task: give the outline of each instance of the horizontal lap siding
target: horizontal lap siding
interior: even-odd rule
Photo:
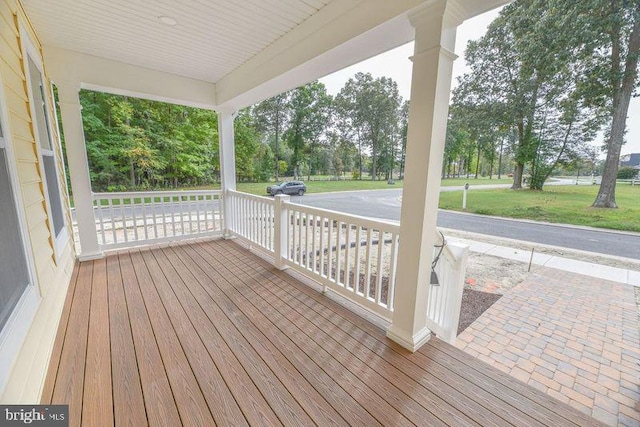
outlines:
[[[75,260],[75,256],[70,240],[62,247],[56,260],[47,211],[45,194],[33,128],[23,61],[26,57],[20,42],[18,21],[27,32],[34,44],[39,44],[17,0],[0,0],[0,75],[4,91],[3,106],[6,110],[8,121],[5,133],[9,138],[18,172],[17,177],[20,191],[17,196],[22,198],[28,236],[26,244],[30,245],[36,277],[42,299],[21,349],[15,360],[9,380],[0,398],[1,403],[33,403],[39,399],[65,295]],[[56,146],[61,190],[66,188],[59,147]],[[51,110],[54,104],[47,90],[47,102]],[[68,197],[63,193],[63,205],[68,206]],[[67,209],[67,223],[70,224],[70,215]],[[51,117],[52,124],[56,118]]]

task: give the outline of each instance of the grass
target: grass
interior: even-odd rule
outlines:
[[[368,179],[363,180],[325,181],[305,181],[308,189],[308,193],[318,193],[342,191],[368,190],[402,188],[403,180],[395,180],[395,184],[388,184],[386,180],[372,181]],[[511,183],[513,179],[495,179],[481,178],[477,179],[469,178],[453,178],[440,181],[442,186],[461,186],[468,182],[473,185],[476,184],[496,184]],[[260,195],[266,195],[266,187],[274,183],[237,183],[238,192],[239,191]]]
[[[513,183],[513,178],[503,178],[499,179],[495,178],[491,179],[487,178],[482,178],[474,179],[473,177],[467,178],[461,177],[463,178],[449,178],[441,180],[441,186],[461,186],[468,182],[471,185],[501,184]]]
[[[467,212],[479,214],[578,225],[582,225],[610,229],[640,232],[640,186],[617,185],[616,192],[616,199],[619,209],[603,209],[591,207],[600,186],[547,186],[544,191],[534,191],[528,190],[514,191],[506,189],[469,191],[467,201]],[[462,192],[450,192],[440,194],[440,208],[461,211],[462,199]]]
[[[402,188],[402,181],[395,180],[395,184],[389,184],[385,181],[357,180],[352,181],[310,181],[306,182],[308,193],[318,193],[342,191],[368,190]],[[266,195],[266,187],[274,183],[238,183],[237,186],[238,191],[261,195]]]

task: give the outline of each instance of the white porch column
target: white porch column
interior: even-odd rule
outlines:
[[[101,258],[103,254],[98,243],[92,196],[91,186],[84,134],[79,94],[80,86],[79,82],[55,81],[58,91],[62,125],[65,139],[67,157],[80,242],[81,250],[77,257],[81,260],[87,260]]]
[[[222,109],[217,111],[218,117],[219,148],[221,183],[222,189],[225,194],[224,201],[224,231],[225,237],[228,236],[228,231],[231,225],[230,205],[226,196],[226,190],[236,190],[235,148],[234,135],[234,120],[236,115],[236,111],[224,110]]]
[[[464,18],[457,4],[446,0],[439,0],[411,16],[410,20],[415,29],[415,42],[408,130],[400,228],[400,241],[394,302],[393,322],[386,335],[409,350],[414,351],[429,340],[431,332],[426,325],[426,312],[431,269],[436,233],[441,167],[444,150],[453,62],[456,57],[454,53],[456,29]]]

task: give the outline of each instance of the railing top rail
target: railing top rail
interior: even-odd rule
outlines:
[[[215,194],[222,195],[222,190],[212,189],[210,190],[189,190],[163,191],[119,192],[109,192],[93,193],[92,195],[94,199],[110,199],[129,198],[152,197],[190,196],[191,195],[206,195]]]
[[[312,207],[296,203],[289,202],[285,202],[285,206],[296,210],[321,216],[330,217],[335,220],[352,223],[366,227],[378,229],[382,231],[394,233],[399,233],[399,223],[378,219],[369,218],[356,215],[339,212],[331,210]]]
[[[228,193],[234,195],[245,198],[252,199],[274,203],[274,199],[271,197],[261,196],[248,193],[242,192],[235,190],[227,190]]]

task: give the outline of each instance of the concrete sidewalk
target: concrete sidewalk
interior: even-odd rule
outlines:
[[[590,262],[541,253],[533,252],[533,259],[531,251],[525,250],[467,239],[447,236],[447,239],[453,242],[464,244],[469,246],[471,252],[479,253],[507,259],[528,264],[530,261],[532,265],[547,267],[591,277],[640,287],[640,264],[637,270],[613,267]]]

